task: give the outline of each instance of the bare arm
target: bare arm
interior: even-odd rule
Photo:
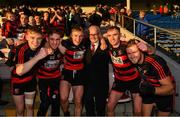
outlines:
[[[107,45],[105,39],[103,37],[100,39],[100,43],[101,47],[100,45],[101,50],[103,50],[107,49]]]
[[[17,64],[16,67],[16,73],[20,76],[24,75],[26,73],[31,70],[34,65],[40,60],[44,58],[48,55],[52,53],[52,50],[43,48],[41,48],[41,49],[37,55],[28,61],[22,64]]]
[[[50,23],[53,23],[56,17],[56,15],[54,15],[52,19],[51,17]]]
[[[11,52],[10,51],[10,49],[8,48],[3,48],[1,49],[0,50],[1,52],[6,54],[7,53]]]
[[[159,80],[159,81],[161,85],[160,87],[155,87],[155,94],[160,95],[170,95],[174,93],[174,87],[172,82],[170,78],[171,77],[166,77],[168,78],[165,78],[161,80]]]
[[[56,17],[61,21],[63,20],[63,17],[57,14],[56,13]]]

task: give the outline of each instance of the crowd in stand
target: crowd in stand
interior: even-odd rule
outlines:
[[[149,116],[155,103],[159,110],[158,115],[168,116],[172,112],[174,88],[174,80],[166,63],[161,57],[154,55],[154,48],[142,42],[136,40],[127,42],[123,40],[119,27],[115,26],[108,27],[105,38],[101,33],[100,27],[103,22],[108,22],[111,16],[115,18],[113,14],[117,12],[122,14],[126,14],[125,8],[118,10],[106,6],[98,5],[95,11],[89,14],[84,14],[80,6],[62,6],[48,9],[47,11],[39,12],[36,10],[31,10],[24,6],[14,11],[10,10],[6,10],[3,14],[4,17],[1,26],[1,32],[0,43],[4,46],[1,46],[2,57],[11,68],[11,91],[14,103],[15,103],[17,116],[21,116],[25,115],[30,116],[36,115],[34,112],[34,103],[38,84],[38,92],[40,95],[40,103],[37,116],[46,116],[49,107],[51,104],[51,116],[59,116],[61,106],[64,116],[68,116],[72,115],[77,116],[81,116],[82,113],[83,103],[86,110],[86,116],[115,116],[115,108],[119,99],[121,99],[127,90],[131,92],[133,101],[133,114],[136,116]],[[114,82],[112,88],[109,93],[109,63],[112,64],[114,76]],[[73,92],[74,110],[74,114],[71,113],[69,109],[69,95],[71,87]],[[127,23],[127,25],[132,31],[131,24]],[[131,10],[127,10],[128,15],[130,16]],[[62,39],[66,36],[69,39]],[[6,55],[2,56],[4,52]]]

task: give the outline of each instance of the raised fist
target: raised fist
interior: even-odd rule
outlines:
[[[42,59],[49,55],[53,53],[53,50],[50,48],[41,48],[37,55],[39,59]]]

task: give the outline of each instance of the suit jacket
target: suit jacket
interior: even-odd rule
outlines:
[[[85,62],[84,75],[85,83],[93,83],[101,86],[102,85],[107,85],[108,87],[109,83],[109,58],[110,58],[108,53],[107,51],[103,51],[100,49],[100,45],[99,43],[98,47],[94,53],[92,55],[91,51],[90,46],[91,48],[91,41],[90,43],[89,39],[85,45],[86,45],[87,52],[86,50],[85,57]]]

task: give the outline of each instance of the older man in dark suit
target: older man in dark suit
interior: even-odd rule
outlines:
[[[103,50],[102,51],[100,47],[101,45],[101,40],[102,38],[100,30],[98,26],[93,25],[89,27],[89,40],[86,41],[88,41],[86,44],[87,50],[85,58],[85,71],[84,69],[85,77],[85,85],[84,98],[84,102],[86,110],[86,115],[89,116],[103,116],[105,115],[106,99],[108,95],[109,83],[109,64],[108,66],[109,61],[109,57],[107,51]]]

